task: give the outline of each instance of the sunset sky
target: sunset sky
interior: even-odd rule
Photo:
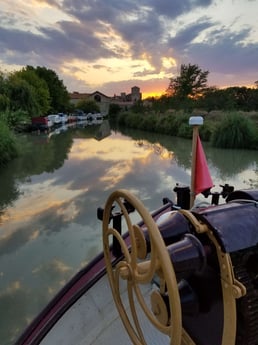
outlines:
[[[220,87],[235,86],[254,86],[254,82],[258,80],[258,0],[7,0],[0,0],[0,68],[3,72],[18,70],[27,65],[44,66],[55,71],[63,81],[69,92],[93,92],[97,90],[109,96],[123,92],[130,93],[133,86],[139,86],[144,96],[163,94],[168,86],[170,77],[178,76],[181,64],[197,64],[201,69],[209,71],[208,85]]]

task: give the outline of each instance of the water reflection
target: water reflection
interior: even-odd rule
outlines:
[[[210,170],[212,174],[215,184],[219,184],[223,181],[230,181],[235,184],[235,186],[240,188],[257,186],[258,177],[257,172],[257,168],[258,160],[257,151],[247,150],[220,149],[211,147],[209,143],[203,141],[203,145]],[[180,138],[163,135],[149,133],[149,134],[133,130],[127,129],[122,131],[122,133],[131,137],[141,144],[143,139],[143,137],[150,147],[158,144],[164,149],[168,150],[172,156],[174,162],[180,167],[190,172],[191,166],[191,140],[187,140]]]
[[[71,128],[58,134],[24,136],[20,138],[23,155],[0,173],[1,188],[0,193],[1,224],[0,231],[0,309],[7,311],[0,314],[0,337],[2,345],[11,344],[24,327],[68,279],[99,252],[102,246],[101,233],[101,225],[96,216],[96,208],[103,205],[107,197],[114,189],[125,188],[139,196],[149,210],[156,209],[164,196],[174,197],[172,190],[177,182],[190,185],[191,153],[191,141],[177,138],[134,131],[111,131],[108,126],[104,131],[100,127],[90,126],[82,128]],[[229,151],[214,149],[203,143],[213,179],[215,184],[226,182],[240,188],[246,188],[256,183],[257,153],[250,151]]]

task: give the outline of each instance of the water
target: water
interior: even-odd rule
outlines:
[[[0,345],[11,345],[23,329],[65,283],[73,275],[102,249],[101,224],[96,215],[97,207],[103,206],[109,194],[115,189],[126,188],[138,196],[149,210],[158,208],[164,195],[174,199],[173,189],[176,183],[190,185],[191,151],[191,141],[177,138],[134,131],[119,132],[102,130],[97,126],[88,126],[84,128],[73,128],[56,135],[25,135],[20,138],[23,155],[0,173],[0,311]],[[257,168],[257,152],[249,151],[214,149],[203,143],[214,184],[218,190],[221,183],[233,184],[237,188],[248,188],[258,185]]]

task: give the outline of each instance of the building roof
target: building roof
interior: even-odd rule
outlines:
[[[104,97],[109,98],[113,98],[111,97],[106,95],[101,92],[97,91],[92,92],[94,93],[89,94],[89,96],[94,96],[92,95],[98,94],[102,95]]]
[[[69,94],[70,99],[83,99],[94,96],[96,94],[98,94],[106,98],[113,98],[111,97],[106,95],[98,91],[95,91],[91,93],[84,93],[74,92]]]
[[[90,95],[89,93],[85,93],[73,92],[74,93],[69,93],[70,100],[71,99],[82,99],[86,98]]]

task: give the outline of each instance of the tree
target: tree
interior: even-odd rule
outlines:
[[[170,78],[170,82],[167,90],[167,94],[176,98],[180,100],[184,100],[188,98],[198,98],[204,91],[207,87],[207,78],[210,71],[203,71],[198,65],[194,64],[187,64],[189,65],[182,64],[180,70],[180,75],[175,78]]]
[[[13,112],[21,110],[27,112],[31,116],[38,114],[39,110],[39,105],[35,97],[35,91],[33,87],[25,80],[21,78],[14,73],[9,77],[8,84],[8,97],[10,101],[10,111]]]
[[[99,113],[100,111],[100,109],[98,105],[95,101],[91,100],[84,99],[80,100],[76,106],[76,108],[81,110],[85,113]]]
[[[45,81],[48,86],[50,98],[50,111],[53,112],[63,112],[68,110],[70,106],[69,103],[69,94],[62,80],[61,81],[55,71],[48,69],[45,67],[41,67],[37,66],[35,70],[36,74]],[[30,68],[34,68],[32,67],[30,66]]]
[[[132,104],[131,110],[136,113],[142,113],[144,112],[144,108],[143,103],[141,100],[136,101],[133,105]]]
[[[15,137],[8,127],[8,126],[5,122],[0,119],[0,169],[5,165],[11,160],[16,157],[17,157],[18,153],[18,148],[17,143],[15,139]],[[4,186],[1,186],[1,192],[3,192],[3,190]]]
[[[0,69],[0,111],[4,111],[8,110],[10,104],[10,100],[8,96],[8,82],[7,77]]]
[[[44,79],[40,78],[36,73],[34,68],[30,66],[26,66],[26,67],[19,71],[14,73],[14,75],[21,79],[26,81],[32,88],[32,91],[35,103],[37,105],[38,111],[37,113],[32,114],[32,116],[46,115],[49,110],[50,106],[50,100],[49,89],[47,84]]]
[[[121,108],[118,104],[112,103],[111,103],[109,107],[109,116],[112,116],[110,117],[114,116],[114,117],[118,115],[121,110]]]
[[[197,101],[197,107],[204,109],[208,111],[217,110],[225,110],[229,111],[237,109],[237,103],[232,88],[220,89],[218,89],[214,87],[208,87],[203,93],[202,97],[200,97]]]

